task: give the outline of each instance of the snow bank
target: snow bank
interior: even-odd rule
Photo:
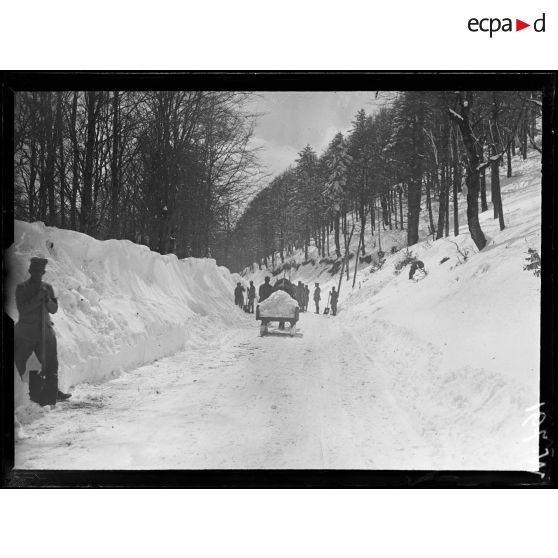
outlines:
[[[298,304],[286,291],[278,290],[270,295],[266,300],[259,304],[259,312],[262,317],[294,317]]]
[[[241,277],[230,274],[226,268],[217,266],[214,260],[189,258],[182,260],[173,255],[164,256],[126,240],[99,241],[81,233],[49,227],[42,224],[14,221],[14,242],[7,254],[8,275],[5,310],[15,322],[18,318],[14,297],[16,285],[28,277],[29,257],[42,256],[49,259],[44,280],[52,284],[59,301],[59,311],[52,317],[58,340],[60,389],[67,390],[81,382],[98,383],[116,376],[121,372],[155,360],[189,346],[201,346],[232,323],[249,319],[234,306],[234,287]],[[34,404],[28,404],[27,386],[15,372],[15,405],[20,407],[18,417],[21,422],[27,422],[38,410]],[[39,366],[33,355],[28,361],[28,370]]]

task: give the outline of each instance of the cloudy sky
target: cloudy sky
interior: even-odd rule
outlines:
[[[270,173],[275,175],[281,172],[294,162],[299,151],[309,143],[319,155],[339,130],[344,133],[351,128],[351,124],[357,111],[363,107],[367,113],[373,113],[382,101],[375,99],[375,92],[260,92],[250,108],[253,112],[260,113],[254,135],[254,143],[262,148],[260,157]]]

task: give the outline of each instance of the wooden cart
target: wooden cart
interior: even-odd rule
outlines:
[[[296,324],[299,319],[299,309],[297,306],[295,309],[294,316],[276,316],[270,317],[266,316],[264,317],[260,315],[259,304],[256,308],[256,320],[261,321],[260,330],[260,336],[263,336],[268,333],[268,323],[276,321],[283,324],[289,322],[290,326],[289,331],[289,335],[294,338],[296,331]]]

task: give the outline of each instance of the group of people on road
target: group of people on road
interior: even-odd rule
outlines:
[[[334,285],[328,295],[328,302],[326,308],[329,308],[329,305],[331,305],[331,314],[335,316],[337,312],[338,297],[339,295],[338,290],[337,292]],[[320,283],[315,283],[315,286],[313,298],[315,303],[315,313],[319,315],[320,311],[321,290],[319,284]]]
[[[247,292],[247,303],[245,306],[245,300],[244,295],[246,288],[238,281],[234,293],[235,301],[235,305],[239,306],[242,309],[249,313],[254,313],[254,304],[257,297],[260,302],[262,302],[270,296],[275,289],[270,282],[270,277],[265,277],[264,283],[259,287],[257,296],[256,295],[256,287],[251,279]]]
[[[267,299],[275,290],[281,289],[287,291],[297,302],[301,312],[306,312],[308,308],[308,304],[310,300],[310,291],[309,286],[301,281],[295,286],[286,280],[279,280],[286,284],[276,284],[275,287],[271,285],[270,278],[268,275],[258,289],[258,298],[256,295],[256,288],[251,280],[247,293],[247,304],[245,304],[244,294],[246,289],[239,281],[234,292],[235,300],[235,304],[248,313],[254,313],[254,305],[256,297],[260,303]],[[328,307],[331,305],[331,313],[335,316],[337,312],[338,294],[334,286],[328,294]],[[319,315],[320,311],[321,291],[319,283],[315,283],[313,298],[315,305],[315,313]]]
[[[304,284],[299,280],[295,288],[295,298],[297,301],[301,312],[306,312],[310,296],[310,290],[308,285]]]
[[[254,302],[256,298],[256,290],[252,280],[250,283],[247,293],[247,305],[245,305],[244,293],[246,290],[244,286],[238,281],[234,292],[235,300],[235,305],[239,306],[242,309],[250,313],[254,313]]]

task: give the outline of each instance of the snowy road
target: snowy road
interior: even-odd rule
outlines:
[[[279,333],[260,338],[256,321],[228,332],[224,338],[200,349],[188,350],[127,373],[112,381],[96,386],[82,385],[75,389],[72,399],[24,427],[25,438],[16,444],[16,468],[96,469],[193,468],[340,468],[365,469],[435,467],[434,456],[386,390],[380,368],[375,365],[373,356],[333,317],[303,313],[295,339]]]

